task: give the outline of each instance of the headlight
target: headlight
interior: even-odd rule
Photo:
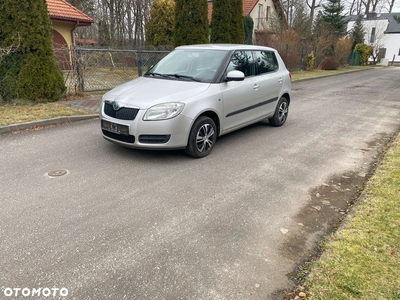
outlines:
[[[143,118],[143,120],[147,121],[158,120],[163,120],[170,119],[175,117],[181,113],[184,107],[184,103],[174,102],[172,103],[167,103],[159,104],[149,108],[146,112]]]

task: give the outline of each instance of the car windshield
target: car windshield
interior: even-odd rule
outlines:
[[[221,50],[204,50],[182,49],[175,50],[169,54],[147,72],[144,76],[149,76],[181,80],[185,80],[207,82],[212,82],[218,70],[229,51]]]

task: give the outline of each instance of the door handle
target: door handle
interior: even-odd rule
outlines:
[[[257,90],[259,87],[259,85],[258,84],[254,84],[253,89]]]
[[[283,83],[283,78],[279,78],[279,83]]]

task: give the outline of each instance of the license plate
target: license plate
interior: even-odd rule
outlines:
[[[124,135],[129,135],[129,128],[127,125],[123,125],[115,123],[109,122],[110,121],[101,120],[101,125],[102,129],[119,134]]]

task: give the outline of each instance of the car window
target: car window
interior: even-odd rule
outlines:
[[[255,75],[255,65],[251,51],[235,51],[231,59],[226,72],[227,73],[233,70],[237,70],[242,72],[244,73],[246,77],[253,76]]]
[[[255,51],[257,61],[258,69],[258,73],[261,74],[272,72],[278,70],[278,62],[276,58],[275,53],[272,51]]]
[[[189,76],[199,81],[208,82],[212,81],[225,58],[228,54],[228,51],[222,50],[208,50],[201,49],[187,50],[181,49],[183,50],[176,50],[172,52],[164,58],[156,65],[151,68],[147,73],[170,74],[178,75],[176,78],[179,78],[179,75],[183,76]]]

